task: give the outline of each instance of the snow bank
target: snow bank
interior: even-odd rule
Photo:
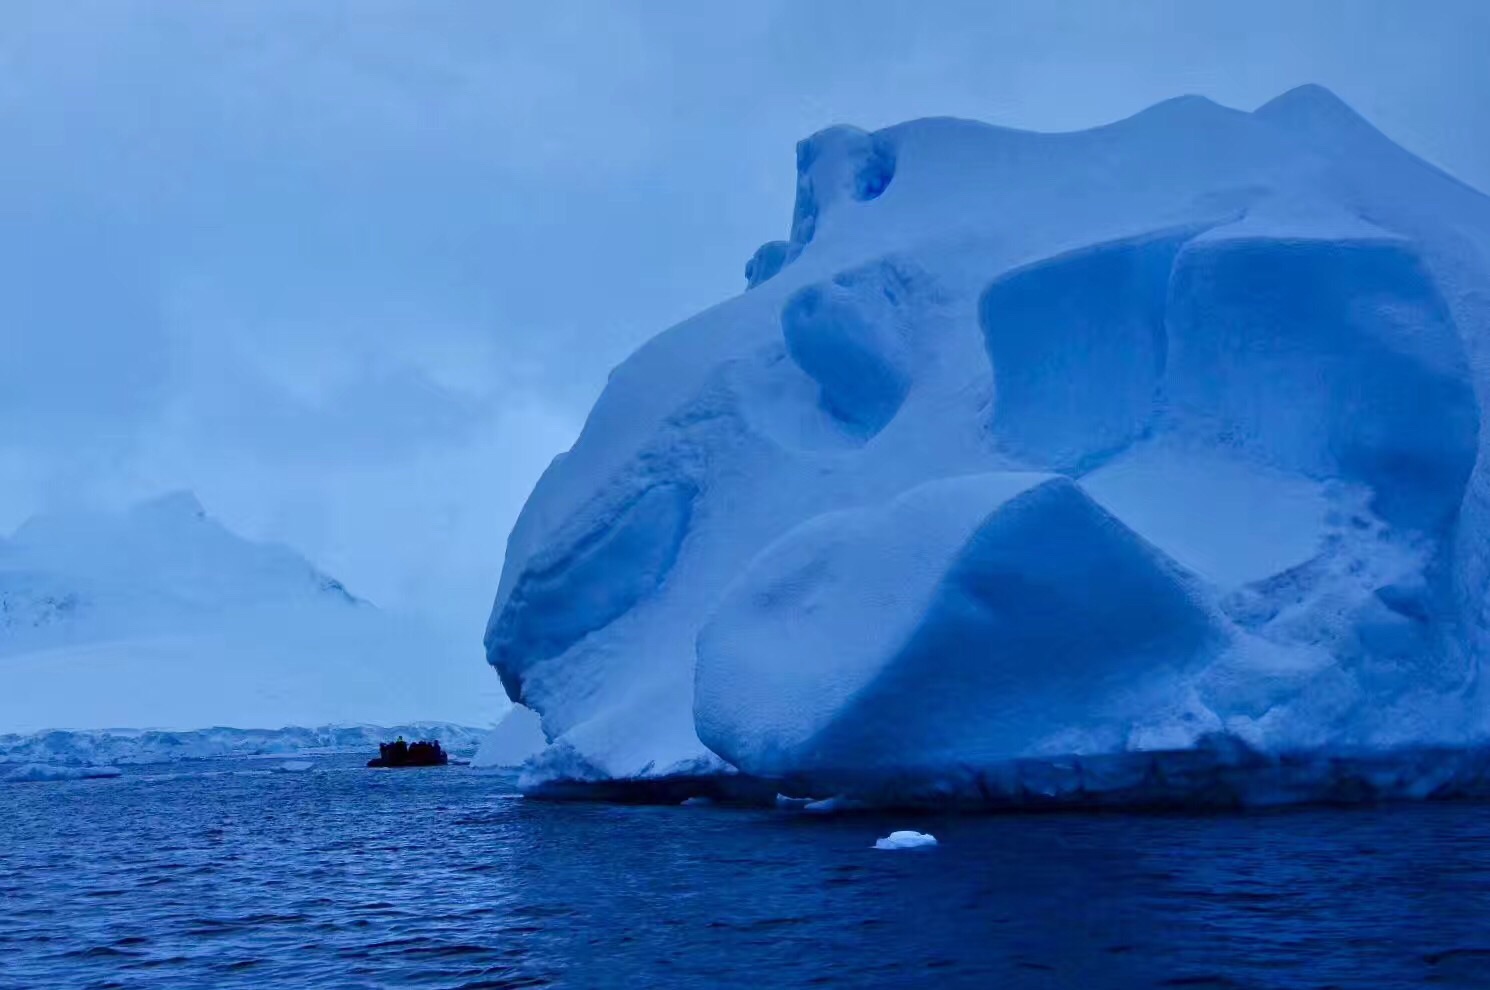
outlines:
[[[1220,794],[1246,801],[1344,791],[1414,797],[1413,772],[1455,780],[1445,793],[1473,793],[1472,770],[1432,754],[1471,753],[1489,737],[1490,433],[1481,426],[1490,383],[1490,201],[1397,147],[1325,90],[1306,86],[1249,113],[1187,96],[1088,132],[1038,135],[961,120],[923,119],[872,133],[836,126],[801,143],[792,230],[751,259],[748,290],[657,336],[615,371],[574,447],[549,466],[512,532],[485,643],[511,697],[540,713],[552,744],[526,765],[532,791],[669,790],[661,783],[741,770],[785,791],[872,800],[1139,802]]]

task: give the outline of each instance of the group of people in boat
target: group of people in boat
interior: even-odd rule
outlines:
[[[379,743],[380,756],[367,764],[372,767],[423,766],[444,765],[448,763],[448,757],[438,740],[422,740],[408,744],[401,735],[392,743]]]

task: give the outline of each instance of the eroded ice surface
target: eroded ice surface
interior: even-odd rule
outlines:
[[[1186,96],[1089,132],[1039,135],[953,119],[918,120],[873,133],[835,126],[798,147],[798,199],[788,239],[763,246],[747,268],[749,290],[657,336],[616,370],[574,447],[546,471],[512,533],[485,644],[511,696],[540,713],[552,745],[528,764],[527,782],[645,780],[740,771],[792,783],[792,796],[956,793],[993,800],[1043,794],[1039,776],[1074,778],[1051,793],[1153,796],[1226,778],[1227,793],[1309,795],[1345,779],[1413,797],[1412,768],[1484,741],[1487,706],[1480,666],[1490,647],[1490,484],[1481,419],[1490,377],[1490,201],[1399,148],[1324,89],[1304,86],[1250,113]],[[1299,753],[1349,755],[1346,769],[1295,774],[1279,759]],[[1473,772],[1458,768],[1449,790],[1474,791]]]

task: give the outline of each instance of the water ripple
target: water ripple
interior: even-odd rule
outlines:
[[[1448,805],[1223,816],[1123,815],[937,819],[925,826],[942,841],[933,855],[908,857],[869,850],[873,838],[905,823],[889,817],[802,818],[781,812],[550,805],[514,800],[506,777],[457,770],[373,775],[346,764],[324,774],[274,775],[225,762],[127,774],[118,780],[9,788],[0,827],[0,892],[8,917],[0,932],[0,990],[60,987],[174,988],[455,987],[1244,987],[1490,986],[1490,817],[1483,806]]]

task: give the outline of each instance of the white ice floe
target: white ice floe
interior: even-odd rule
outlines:
[[[889,836],[878,839],[874,845],[874,849],[885,850],[900,850],[929,848],[938,845],[935,837],[929,834],[910,830],[894,831]]]

